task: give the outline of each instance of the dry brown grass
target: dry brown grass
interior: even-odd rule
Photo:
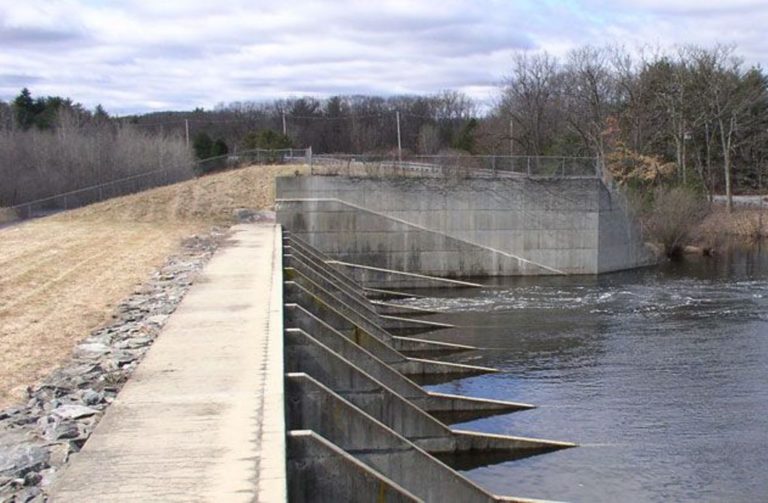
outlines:
[[[107,321],[116,305],[139,285],[176,250],[184,237],[205,231],[212,226],[231,223],[233,209],[240,207],[267,209],[274,205],[274,176],[306,169],[294,166],[259,166],[215,175],[112,200],[69,212],[0,229],[0,352],[3,356],[0,365],[0,408],[22,398],[24,389],[67,359],[73,346],[91,331]]]
[[[231,222],[233,210],[240,207],[270,209],[274,206],[275,190],[274,177],[294,175],[297,170],[300,174],[308,174],[308,168],[304,166],[253,166],[247,168],[205,176],[201,178],[181,183],[111,200],[103,204],[97,204],[69,213],[73,218],[104,219],[115,221],[163,222],[198,221],[209,223],[227,224]]]
[[[18,216],[15,210],[8,208],[0,207],[0,225],[1,225],[13,222],[17,220]]]
[[[717,249],[725,243],[735,239],[748,240],[760,239],[768,236],[768,209],[748,208],[735,208],[730,214],[722,205],[715,205],[706,217],[696,228],[692,234],[692,240],[695,244],[704,248]]]

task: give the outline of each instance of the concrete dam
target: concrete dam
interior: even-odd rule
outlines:
[[[111,501],[322,502],[485,502],[522,501],[515,497],[494,495],[456,471],[574,447],[574,443],[453,429],[450,424],[488,416],[523,412],[535,406],[529,404],[426,391],[416,380],[438,382],[497,371],[491,368],[440,361],[442,355],[477,349],[471,346],[437,342],[412,335],[444,327],[410,318],[411,309],[368,298],[366,290],[310,245],[273,224],[249,224],[235,227],[230,243],[216,254],[168,321],[166,327],[80,451],[73,458],[50,490],[51,502]]]
[[[427,286],[480,286],[469,279],[480,276],[552,274],[593,274],[649,264],[638,230],[622,202],[599,179],[519,179],[355,178],[316,176],[278,179],[277,224],[236,225],[229,243],[218,252],[176,310],[145,359],[51,490],[51,501],[193,501],[346,502],[371,501],[481,502],[526,501],[523,495],[495,496],[458,471],[576,447],[569,442],[452,429],[451,424],[500,414],[523,413],[535,406],[530,404],[426,391],[418,382],[438,383],[498,371],[492,368],[445,362],[441,357],[478,348],[430,340],[426,334],[449,326],[422,320],[423,311],[387,302],[388,289]]]

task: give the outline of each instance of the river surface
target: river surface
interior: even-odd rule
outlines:
[[[484,349],[456,356],[452,360],[499,368],[502,373],[468,378],[428,387],[432,390],[531,403],[539,408],[455,425],[463,429],[577,442],[579,447],[470,470],[465,474],[494,493],[524,497],[584,502],[685,501],[749,502],[768,501],[768,251],[760,248],[708,258],[696,258],[657,267],[596,277],[538,278],[506,278],[483,290],[426,291],[427,297],[400,302],[441,311],[427,319],[455,324],[460,327],[430,334],[433,339],[472,344]]]

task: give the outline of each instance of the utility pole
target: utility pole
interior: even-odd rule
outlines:
[[[510,156],[514,156],[514,124],[513,119],[510,119],[509,123],[509,127],[510,149]]]
[[[287,136],[287,131],[286,116],[285,112],[282,112],[282,132],[284,136]]]
[[[189,130],[189,123],[188,119],[185,119],[185,131],[186,145],[188,149],[190,145]]]
[[[397,138],[398,148],[398,159],[400,164],[402,164],[402,151],[401,136],[400,119],[400,115],[399,111],[396,111]]]

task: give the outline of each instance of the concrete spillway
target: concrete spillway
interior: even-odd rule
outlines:
[[[288,441],[288,499],[299,502],[357,501],[379,497],[383,501],[510,501],[516,499],[492,495],[464,477],[453,468],[466,469],[495,462],[508,461],[570,447],[571,443],[453,430],[448,423],[530,409],[532,405],[426,392],[410,378],[427,376],[431,380],[448,380],[479,373],[496,372],[490,368],[455,364],[409,356],[410,352],[429,353],[433,358],[448,352],[470,350],[470,346],[438,344],[427,340],[392,335],[391,329],[404,330],[411,323],[421,331],[444,328],[399,316],[381,314],[392,307],[369,301],[359,284],[331,265],[335,262],[291,234],[284,241],[285,291],[285,353]]]
[[[493,495],[455,470],[542,454],[575,446],[571,443],[457,430],[450,423],[493,415],[522,412],[534,406],[528,404],[428,392],[413,379],[450,380],[496,369],[439,361],[441,355],[475,348],[465,345],[439,343],[390,331],[436,330],[444,327],[415,319],[385,302],[370,302],[365,289],[335,266],[330,258],[272,225],[237,226],[230,244],[215,256],[167,324],[154,346],[87,442],[52,489],[52,501],[218,501],[321,502],[394,501],[472,502],[513,501],[517,499]]]

